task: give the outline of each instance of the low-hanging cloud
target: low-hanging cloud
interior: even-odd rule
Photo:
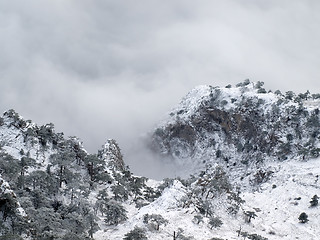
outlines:
[[[120,143],[128,163],[134,171],[144,174],[151,171],[151,167],[143,168],[147,159],[132,153],[136,151],[132,146],[140,136],[151,129],[179,100],[189,90],[199,84],[207,84],[223,86],[229,83],[234,84],[246,78],[256,81],[264,81],[267,88],[274,90],[304,92],[309,89],[312,93],[320,92],[320,47],[319,16],[320,2],[311,0],[301,1],[296,0],[272,1],[229,0],[213,1],[205,0],[196,2],[177,0],[166,3],[160,0],[126,1],[96,0],[97,1],[75,0],[64,1],[34,0],[0,1],[0,111],[13,108],[26,118],[29,118],[40,124],[52,122],[56,125],[57,131],[63,131],[67,135],[75,135],[80,137],[90,152],[95,152],[107,138],[114,138]]]

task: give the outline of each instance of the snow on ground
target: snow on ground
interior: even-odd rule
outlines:
[[[320,158],[307,161],[289,161],[281,163],[272,163],[275,165],[280,165],[279,171],[275,173],[269,182],[261,186],[261,191],[252,193],[244,193],[243,197],[246,201],[245,206],[249,210],[257,209],[256,214],[259,216],[252,220],[252,224],[248,225],[243,224],[244,230],[250,232],[255,231],[271,239],[286,239],[290,240],[294,239],[311,240],[319,239],[320,231],[320,206],[310,208],[310,200],[315,195],[320,195],[320,182],[317,180],[320,173]],[[304,224],[299,222],[298,217],[304,211],[309,217],[309,222]]]
[[[52,154],[56,152],[52,150],[52,147],[48,147],[45,151],[41,151],[41,148],[38,142],[35,142],[33,146],[26,146],[30,143],[26,143],[25,144],[23,135],[21,130],[13,126],[9,127],[5,126],[1,126],[0,129],[0,134],[1,144],[3,145],[2,148],[6,153],[12,156],[17,159],[21,159],[21,155],[20,151],[23,150],[25,154],[29,152],[31,158],[42,161],[43,165],[47,165],[48,163],[48,157]]]
[[[307,99],[309,100],[304,100],[303,103],[306,108],[310,111],[314,110],[320,107],[320,99]]]
[[[8,154],[14,157],[19,159],[21,156],[19,153],[22,148],[23,144],[23,137],[21,133],[17,128],[13,127],[1,126],[0,129],[0,136],[1,142],[3,146],[2,147]]]
[[[165,189],[161,197],[152,203],[144,207],[139,210],[134,207],[134,204],[125,204],[128,214],[129,219],[124,224],[114,227],[102,227],[106,230],[101,230],[94,235],[97,240],[110,240],[123,239],[124,235],[136,226],[148,229],[147,234],[148,238],[154,240],[173,239],[173,232],[177,233],[181,227],[184,236],[192,236],[198,240],[207,240],[214,237],[231,240],[232,239],[244,239],[236,232],[241,228],[241,232],[247,232],[250,234],[257,234],[272,240],[284,239],[287,240],[297,239],[306,240],[315,240],[319,239],[320,231],[320,206],[314,207],[310,207],[310,200],[316,194],[320,197],[320,180],[318,181],[320,173],[320,158],[315,160],[305,161],[294,160],[283,162],[271,162],[269,167],[277,170],[268,182],[261,185],[258,191],[254,192],[248,191],[243,193],[242,197],[245,201],[243,208],[235,217],[224,212],[223,201],[218,199],[214,213],[222,219],[223,225],[219,228],[214,228],[211,230],[208,226],[208,219],[204,219],[204,223],[196,224],[192,221],[195,214],[197,214],[193,208],[182,208],[179,200],[186,196],[186,192],[185,188],[179,181],[175,181],[172,187]],[[143,223],[143,216],[146,214],[160,214],[169,221],[166,225],[161,225],[159,231],[153,230]],[[256,213],[257,217],[251,220],[251,223],[247,223],[244,216],[243,211],[252,211]],[[300,223],[298,217],[302,212],[306,212],[309,220],[307,223]]]

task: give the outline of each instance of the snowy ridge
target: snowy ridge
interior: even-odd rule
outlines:
[[[242,161],[247,162],[253,158],[274,160],[299,157],[318,157],[320,152],[319,139],[319,96],[308,93],[296,95],[288,91],[284,96],[281,92],[272,93],[265,90],[262,82],[252,83],[246,81],[235,86],[220,87],[202,86],[191,91],[177,107],[170,113],[167,122],[161,122],[151,136],[151,147],[154,151],[171,158],[182,166],[187,163],[189,169],[196,167],[201,169],[207,164],[225,161],[228,167],[234,166],[239,160],[239,154]],[[202,92],[204,96],[199,96]],[[192,171],[197,172],[197,168]]]
[[[237,101],[243,98],[255,98],[260,99],[265,101],[266,106],[270,107],[270,105],[280,99],[281,97],[271,92],[267,93],[259,93],[259,87],[258,83],[250,83],[243,88],[237,87],[213,87],[210,85],[202,85],[195,88],[190,91],[181,101],[178,106],[173,109],[169,114],[169,118],[162,121],[160,125],[174,123],[178,117],[180,121],[184,121],[189,120],[191,116],[195,114],[198,110],[200,106],[204,104],[208,101],[214,96],[215,100],[221,101],[225,100],[224,104],[220,106],[216,105],[214,106],[227,110],[235,109],[237,106]],[[310,100],[310,104],[314,104],[314,102]]]

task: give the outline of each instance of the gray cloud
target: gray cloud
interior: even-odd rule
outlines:
[[[139,136],[152,128],[180,99],[188,91],[197,85],[204,84],[219,85],[234,84],[246,78],[256,81],[264,81],[267,88],[274,90],[304,92],[309,89],[312,93],[320,92],[320,47],[319,16],[320,2],[311,0],[255,1],[248,0],[194,1],[177,0],[166,3],[158,0],[130,1],[120,1],[98,0],[94,1],[76,0],[65,1],[34,0],[0,1],[0,110],[4,111],[12,107],[25,117],[40,123],[54,122],[58,131],[63,131],[67,135],[76,135],[82,138],[86,147],[94,153],[107,138],[114,138],[118,140],[127,157],[127,161],[135,171],[148,160],[139,161],[140,157],[130,158],[133,149],[131,145]]]

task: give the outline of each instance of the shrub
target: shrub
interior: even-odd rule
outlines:
[[[251,222],[251,219],[256,217],[258,216],[254,213],[256,212],[250,211],[245,211],[244,213],[246,217],[246,222],[249,223]]]
[[[222,226],[223,223],[219,217],[212,217],[209,221],[210,228],[211,230],[214,226],[214,228],[218,228],[218,227]]]
[[[195,215],[193,219],[193,222],[196,224],[201,224],[199,223],[203,222],[203,216],[201,215]]]
[[[302,212],[299,216],[299,218],[297,219],[299,219],[301,223],[305,223],[309,221],[308,219],[308,215],[304,212]]]
[[[168,223],[168,220],[164,219],[160,214],[154,214],[148,215],[150,214],[145,214],[144,216],[144,220],[142,221],[146,224],[148,224],[151,226],[156,230],[159,231],[160,225]]]
[[[144,240],[148,239],[145,233],[145,230],[141,228],[137,227],[134,228],[134,229],[127,233],[123,239],[126,240]]]
[[[263,88],[259,88],[257,92],[260,93],[267,93],[265,89]]]

